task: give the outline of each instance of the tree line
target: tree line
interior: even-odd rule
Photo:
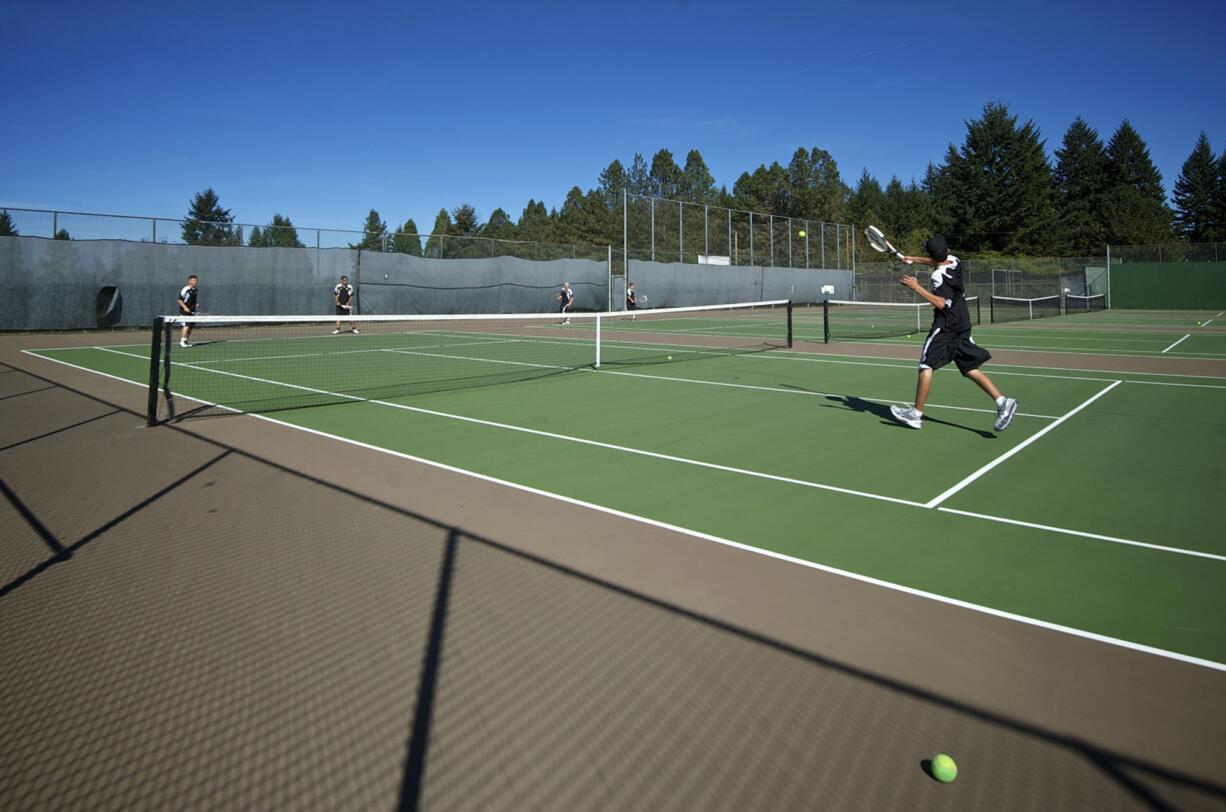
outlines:
[[[668,149],[658,150],[649,162],[637,153],[628,167],[616,158],[600,172],[592,188],[571,187],[560,207],[549,209],[540,201],[530,198],[517,219],[498,207],[484,221],[470,203],[440,210],[424,242],[412,217],[391,228],[376,210],[370,209],[355,248],[440,257],[446,237],[475,237],[543,243],[621,246],[623,192],[807,220],[878,225],[914,252],[930,233],[944,233],[960,251],[1072,256],[1100,253],[1104,245],[1226,241],[1226,151],[1217,156],[1202,131],[1174,184],[1171,202],[1144,140],[1128,120],[1122,121],[1107,140],[1079,116],[1069,127],[1052,155],[1035,121],[1020,122],[1004,103],[986,103],[980,117],[967,121],[961,146],[950,143],[940,164],[929,163],[923,178],[904,182],[894,175],[884,185],[866,169],[852,186],[843,180],[834,156],[819,147],[797,148],[786,166],[776,161],[742,173],[731,187],[717,184],[699,150],[691,148],[680,165]],[[181,232],[188,244],[236,245],[244,242],[230,211],[222,207],[214,189],[194,195]],[[252,229],[245,243],[254,246],[303,246],[289,217],[277,213],[265,227]],[[17,231],[5,213],[0,216],[0,235]]]

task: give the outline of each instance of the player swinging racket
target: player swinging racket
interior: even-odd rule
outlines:
[[[564,282],[562,287],[555,296],[555,299],[560,302],[560,308],[559,312],[565,317],[561,324],[570,324],[569,313],[570,309],[573,304],[574,294],[569,282]]]
[[[352,316],[352,299],[354,291],[346,275],[342,275],[339,283],[334,287],[333,292],[337,316]],[[341,333],[341,320],[337,319],[333,335]],[[355,322],[350,321],[350,330],[355,335],[359,333]]]
[[[177,305],[181,314],[185,316],[192,316],[196,314],[198,306],[198,278],[195,274],[188,276],[187,283],[181,290],[177,299]],[[187,348],[191,346],[188,340],[191,332],[191,325],[184,323],[181,332],[180,347]]]
[[[957,257],[950,254],[945,238],[933,235],[924,245],[926,257],[901,256],[902,261],[908,264],[917,263],[934,267],[931,276],[931,290],[926,290],[915,276],[903,276],[900,281],[905,286],[911,288],[934,307],[933,323],[924,345],[920,360],[915,402],[913,407],[891,406],[891,413],[899,421],[915,429],[921,428],[924,408],[929,395],[934,371],[953,361],[963,375],[973,381],[995,401],[997,416],[994,427],[998,433],[1008,428],[1017,409],[1017,401],[1002,394],[980,367],[991,358],[990,353],[976,344],[971,337],[971,319],[964,295],[963,267]]]

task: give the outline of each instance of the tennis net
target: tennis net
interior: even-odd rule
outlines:
[[[828,343],[832,341],[880,338],[926,333],[930,327],[934,308],[926,302],[900,303],[829,300],[823,302],[824,341]],[[973,326],[980,324],[980,305],[978,297],[967,297],[966,301]]]
[[[1089,295],[1065,294],[1065,314],[1101,311],[1106,310],[1106,294]]]
[[[1058,316],[1062,314],[1061,299],[1059,294],[1050,296],[1034,298],[1022,298],[998,296],[990,296],[990,313],[991,323],[1002,323]]]
[[[533,314],[339,317],[301,316],[166,316],[155,320],[150,356],[148,415],[149,424],[177,416],[175,397],[191,402],[192,413],[217,407],[230,412],[260,412],[405,397],[434,392],[523,381],[582,369],[703,359],[791,346],[791,303],[784,300],[727,305],[641,310],[636,313],[576,313],[569,316]],[[188,328],[187,347],[180,344],[184,326]]]

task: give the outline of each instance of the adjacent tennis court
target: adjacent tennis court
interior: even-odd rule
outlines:
[[[1226,544],[1220,500],[1226,432],[1226,376],[1211,362],[1226,359],[1226,326],[1213,314],[1107,311],[978,328],[979,342],[1007,356],[1010,349],[1077,354],[1066,363],[1024,366],[1000,357],[987,371],[1022,407],[1011,429],[995,435],[991,403],[953,371],[938,372],[924,430],[916,432],[891,421],[887,405],[913,397],[915,335],[823,345],[823,315],[797,309],[790,350],[776,310],[735,316],[687,313],[669,321],[606,321],[599,369],[590,355],[595,324],[539,320],[527,336],[473,321],[410,329],[401,323],[331,336],[332,324],[268,325],[264,333],[196,334],[197,344],[166,362],[181,419],[212,419],[214,403],[255,413],[256,417],[592,506],[637,522],[648,522],[950,601],[1226,670]],[[93,346],[86,338],[79,347],[26,351],[31,354],[149,387],[151,344]],[[1166,374],[1130,371],[1128,356],[1159,356],[1207,368]],[[865,345],[897,347],[896,357],[863,357]]]

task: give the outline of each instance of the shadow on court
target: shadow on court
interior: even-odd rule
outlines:
[[[138,429],[139,416],[74,390],[56,388],[30,404],[30,437],[0,450],[0,527],[12,528],[0,551],[0,633],[7,651],[0,663],[0,714],[10,730],[0,763],[5,794],[16,807],[244,807],[451,809],[699,808],[704,809],[885,808],[1220,808],[1226,801],[1221,781],[1167,769],[785,643],[363,494],[360,470],[345,487],[178,428]],[[940,785],[914,766],[933,753],[932,741],[956,756],[962,773],[954,784]],[[45,426],[52,403],[65,410],[61,432]],[[83,422],[80,407],[108,411]]]

